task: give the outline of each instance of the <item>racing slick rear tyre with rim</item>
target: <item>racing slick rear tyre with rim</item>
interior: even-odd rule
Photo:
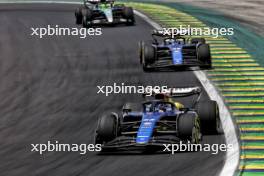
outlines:
[[[82,24],[83,17],[82,14],[83,7],[81,6],[75,10],[75,12],[76,24],[79,24],[77,25]]]
[[[180,115],[178,121],[178,131],[180,138],[189,140],[191,143],[195,144],[199,144],[202,136],[201,137],[200,126],[200,122],[198,117],[197,114],[193,113],[187,113]]]
[[[118,133],[118,123],[119,125],[118,119],[115,115],[111,114],[106,114],[102,116],[101,116],[98,121],[98,125],[96,131],[95,140],[95,144],[102,144],[106,142],[110,141],[117,137]]]
[[[133,8],[131,7],[124,7],[123,10],[124,17],[127,21],[126,24],[129,25],[134,25],[135,21]]]
[[[202,62],[204,65],[200,67],[203,68],[208,69],[212,68],[212,63],[211,59],[210,46],[207,44],[203,44],[199,45],[199,46],[197,50],[197,54],[198,60]]]
[[[83,9],[82,12],[82,17],[83,15],[82,20],[82,24],[84,28],[87,28],[91,26],[92,16],[92,11],[89,9]]]
[[[197,105],[197,112],[201,122],[201,125],[202,133],[207,134],[218,134],[221,130],[221,125],[219,113],[219,109],[216,101],[202,101],[204,102],[199,102]]]
[[[203,38],[193,38],[192,40],[191,38],[191,43],[193,44],[202,43],[200,44],[205,44],[206,42],[207,41]]]

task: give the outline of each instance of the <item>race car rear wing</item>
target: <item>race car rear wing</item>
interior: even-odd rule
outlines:
[[[87,3],[97,4],[102,3],[113,3],[116,1],[114,0],[84,0],[85,5]]]
[[[177,97],[190,96],[195,94],[199,94],[203,91],[202,90],[201,88],[197,86],[198,87],[190,87],[178,88],[174,88],[158,89],[152,89],[152,94],[150,95],[154,96],[158,94],[163,94],[169,97]]]
[[[186,88],[168,88],[168,91],[172,97],[183,96],[187,96],[196,94],[200,94],[202,90],[200,87],[190,87]]]
[[[150,96],[154,97],[155,99],[160,100],[168,98],[176,98],[187,97],[191,97],[196,95],[196,98],[195,98],[191,107],[193,109],[200,100],[202,91],[201,87],[196,86],[198,87],[193,87],[175,88],[171,88],[161,89],[152,89],[152,94],[147,93],[147,92],[143,94],[143,96],[145,99],[147,95]]]
[[[168,37],[175,38],[182,36],[188,36],[192,35],[190,31],[190,30],[185,29],[169,28],[168,29],[164,28],[163,29],[155,30],[152,31],[152,36],[164,37]]]

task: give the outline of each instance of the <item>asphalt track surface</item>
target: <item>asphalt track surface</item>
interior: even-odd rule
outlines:
[[[177,175],[184,176],[197,175],[210,176],[217,175],[223,167],[225,156],[224,151],[215,156],[208,152],[178,153],[174,155],[166,154],[133,154],[129,153],[116,155],[98,155],[93,152],[89,152],[85,155],[81,155],[77,152],[51,152],[40,155],[31,151],[31,144],[44,143],[57,140],[61,143],[77,144],[86,143],[93,143],[93,136],[97,118],[103,111],[117,111],[122,107],[123,103],[129,101],[136,102],[142,100],[141,96],[132,94],[106,96],[98,93],[97,85],[113,85],[114,82],[119,83],[123,82],[127,85],[154,85],[181,86],[201,85],[193,73],[189,71],[180,72],[144,73],[139,64],[137,52],[137,44],[139,40],[149,40],[152,27],[138,17],[136,26],[103,27],[103,36],[95,36],[80,40],[77,36],[51,37],[40,39],[35,36],[30,36],[30,27],[40,27],[57,24],[63,27],[75,27],[73,13],[76,6],[70,5],[40,4],[22,5],[8,5],[2,4],[0,8],[0,115],[0,174],[7,176],[18,176],[25,175],[29,176],[44,175],[54,176],[121,175],[125,176],[136,175]],[[204,143],[217,144],[225,142],[223,135],[204,136]],[[203,99],[208,99],[207,95],[203,94]],[[190,103],[189,99],[186,103]]]

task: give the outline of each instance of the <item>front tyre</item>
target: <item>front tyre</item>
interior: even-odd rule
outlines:
[[[155,50],[153,46],[151,45],[144,45],[143,48],[143,54],[142,52],[145,64],[153,64],[155,61]]]
[[[153,46],[151,45],[146,45],[146,43],[143,47],[142,58],[142,63],[143,69],[145,72],[149,72],[153,70],[152,69],[149,65],[154,63],[155,61],[155,50]]]
[[[220,118],[218,105],[216,101],[202,101],[197,104],[197,112],[199,117],[201,121],[201,125],[202,133],[209,134],[218,134],[221,130],[221,123]]]
[[[197,50],[197,54],[198,60],[202,62],[204,65],[200,67],[207,69],[213,68],[212,67],[212,63],[210,50],[210,46],[207,44],[202,44],[198,46]]]
[[[186,113],[180,115],[178,121],[178,133],[180,138],[189,140],[191,143],[195,144],[199,144],[201,140],[202,134],[201,136],[200,125],[200,121],[196,113]]]
[[[83,9],[82,12],[83,17],[82,20],[82,24],[84,28],[88,28],[91,27],[92,23],[92,11],[89,9]]]
[[[81,6],[75,10],[75,12],[76,24],[80,25],[81,24],[82,24],[83,17],[82,13],[83,7]]]
[[[103,144],[112,140],[116,138],[118,134],[119,129],[119,125],[118,118],[113,114],[106,114],[102,116],[101,116],[98,121],[98,125],[96,131],[95,140],[95,144]]]
[[[192,44],[199,44],[197,43],[205,44],[206,42],[207,41],[203,38],[192,38],[191,41]]]
[[[126,24],[129,25],[134,25],[135,21],[133,8],[131,7],[124,7],[123,9],[123,13],[124,17],[127,21]]]

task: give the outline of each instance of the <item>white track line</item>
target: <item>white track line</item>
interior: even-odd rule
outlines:
[[[193,72],[199,80],[212,100],[218,101],[217,102],[219,106],[221,122],[223,127],[224,134],[225,134],[226,143],[229,144],[233,145],[233,150],[229,150],[226,155],[225,164],[219,176],[233,176],[238,166],[239,162],[239,158],[240,154],[239,145],[238,139],[236,133],[236,129],[234,123],[233,123],[231,115],[222,98],[218,93],[215,87],[214,86],[207,77],[205,73],[202,71],[193,71]],[[5,1],[7,2],[2,1],[1,3],[48,3],[69,4],[82,4],[81,2],[61,1],[9,1]],[[143,19],[155,28],[157,29],[161,29],[161,26],[155,22],[145,15],[137,11],[134,13]]]

